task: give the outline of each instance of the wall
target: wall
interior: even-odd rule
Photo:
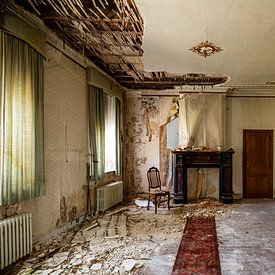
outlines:
[[[14,205],[6,206],[0,206],[0,219],[9,216],[26,212],[32,212],[33,228],[33,237],[34,241],[46,238],[81,217],[85,215],[86,211],[86,194],[87,190],[86,167],[88,147],[87,94],[87,86],[86,69],[66,56],[60,51],[47,44],[44,72],[45,76],[44,109],[45,175],[46,195]],[[95,85],[100,84],[107,93],[123,98],[123,89],[96,69],[92,68],[89,83]],[[112,181],[117,180],[122,178],[109,173],[97,184],[100,185]],[[93,209],[95,204],[95,195],[94,197],[95,185],[91,193],[91,204]]]
[[[108,76],[102,73],[93,67],[89,67],[87,70],[87,81],[88,85],[92,85],[101,88],[111,96],[115,96],[119,98],[123,101],[124,94],[124,90],[118,83]]]
[[[148,185],[146,173],[150,167],[154,166],[158,168],[160,167],[160,126],[165,124],[168,115],[173,103],[173,97],[165,96],[143,96],[139,93],[134,91],[129,91],[126,96],[125,123],[125,172],[124,170],[125,179],[129,193],[134,192],[148,192]],[[164,182],[164,185],[169,183]]]
[[[243,139],[243,129],[264,129],[275,130],[275,98],[250,98],[232,97],[227,99],[227,146],[235,149],[235,153],[233,156],[233,189],[235,193],[242,197],[243,193],[242,165]],[[275,197],[275,186],[273,183],[273,193]],[[273,172],[275,167],[275,160],[273,163]],[[274,150],[273,155],[275,155],[275,146],[273,145]],[[272,174],[275,176],[275,173]]]
[[[85,213],[86,201],[83,186],[86,182],[87,128],[87,115],[86,98],[87,94],[86,81],[86,71],[78,65],[53,48],[48,45],[44,70],[45,70],[44,111],[45,179],[46,195],[22,203],[11,207],[7,209],[8,213],[4,213],[4,207],[2,207],[2,214],[12,215],[15,210],[19,213],[22,212],[31,212],[33,221],[33,238],[36,240],[44,236],[52,230],[74,220]]]
[[[167,144],[166,129],[165,125],[168,117],[175,105],[174,102],[180,97],[174,92],[175,96],[149,96],[144,94],[150,94],[147,90],[140,93],[136,92],[128,92],[126,98],[126,136],[125,147],[126,149],[125,178],[128,188],[128,192],[148,192],[148,186],[146,173],[150,167],[155,166],[160,170],[163,185],[168,185],[172,191],[172,155],[171,151],[167,149]],[[199,117],[193,123],[190,119],[188,123],[189,127],[206,129],[207,135],[207,142],[204,146],[211,144],[215,148],[223,144],[224,134],[224,107],[225,97],[218,95],[195,95],[191,94],[186,97],[194,99],[195,96],[206,97],[209,101],[208,105],[204,101],[196,105],[193,114],[194,119],[194,112],[196,115],[200,113],[206,114],[205,109],[208,106],[208,123],[204,123],[204,118]],[[210,197],[219,198],[219,170],[214,168],[212,169],[194,169],[190,168],[188,171],[188,200],[200,197]],[[207,132],[213,125],[219,128],[211,132]],[[197,133],[193,132],[193,138],[197,138]],[[166,90],[163,94],[170,94]],[[156,92],[151,91],[151,95]],[[189,113],[191,108],[189,103]],[[216,143],[217,139],[221,143]],[[218,113],[221,117],[217,118]],[[216,104],[212,104],[216,100]]]
[[[126,103],[126,128],[125,149],[126,153],[125,158],[125,181],[127,182],[128,192],[146,192],[148,188],[147,185],[146,171],[152,166],[160,168],[161,164],[160,155],[160,149],[165,141],[161,139],[161,132],[160,127],[165,122],[170,109],[171,109],[173,97],[169,96],[142,96],[140,92],[127,92]],[[275,130],[275,98],[270,98],[226,97],[226,144],[225,149],[234,148],[236,153],[233,156],[233,189],[237,197],[242,197],[242,163],[243,129],[271,129]],[[218,169],[207,169],[207,185],[211,187],[218,184]],[[213,193],[215,198],[218,195],[217,190],[207,190]],[[189,180],[197,181],[196,178],[190,179],[192,173],[188,173],[190,174]],[[274,186],[274,198],[275,196],[275,184]],[[274,146],[274,156],[275,154],[275,144]]]

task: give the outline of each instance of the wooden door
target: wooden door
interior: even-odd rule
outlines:
[[[244,198],[273,198],[273,130],[244,130],[243,135],[243,166]]]

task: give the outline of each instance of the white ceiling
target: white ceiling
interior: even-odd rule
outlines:
[[[275,81],[275,0],[135,0],[145,22],[145,31],[143,41],[144,55],[143,60],[146,71],[167,71],[177,73],[189,73],[222,74],[231,77],[230,84],[263,84],[269,81]],[[224,50],[209,57],[205,58],[189,50],[192,47],[207,39]]]

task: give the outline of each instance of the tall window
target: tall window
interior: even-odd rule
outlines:
[[[43,60],[42,56],[26,43],[15,37],[4,32],[0,31],[1,38],[0,79],[0,166],[0,204],[12,204],[44,194],[43,141]]]
[[[88,99],[89,97],[89,144],[91,172],[91,176],[93,180],[97,180],[101,178],[105,172],[115,171],[117,175],[121,173],[121,143],[120,139],[121,125],[121,105],[119,100],[104,93],[102,89],[97,88],[93,86],[89,86]]]
[[[113,97],[107,96],[106,100],[105,121],[105,172],[114,171],[116,171],[116,141],[117,143],[116,136],[116,109],[115,98]]]

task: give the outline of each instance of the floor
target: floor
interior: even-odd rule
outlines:
[[[187,216],[215,216],[219,246],[221,269],[223,275],[240,274],[275,274],[275,200],[257,200],[255,201],[246,201],[231,205],[226,205],[213,201],[203,201],[198,203],[172,207],[170,212],[166,207],[159,209],[156,216],[153,208],[148,211],[144,208],[138,207],[135,203],[117,208],[96,219],[87,220],[77,228],[53,239],[52,241],[23,261],[19,262],[9,270],[7,274],[74,274],[134,274],[167,275],[171,274]]]
[[[225,215],[230,212],[232,206],[226,206],[216,201],[210,200],[197,203],[185,205],[174,205],[169,212],[165,204],[159,209],[157,214],[154,213],[154,207],[151,207],[149,211],[143,207],[138,207],[135,202],[111,210],[95,219],[87,220],[77,228],[69,231],[53,239],[36,252],[26,259],[17,263],[7,271],[7,274],[41,274],[45,275],[52,274],[56,275],[61,274],[100,274],[104,275],[111,274],[130,274],[167,275],[171,273],[183,232],[185,226],[186,218],[192,216],[202,216]]]
[[[261,199],[263,200],[244,200],[237,209],[233,210],[229,218],[221,216],[216,218],[216,225],[219,244],[219,250],[221,269],[223,275],[240,274],[254,275],[275,274],[275,200]]]

